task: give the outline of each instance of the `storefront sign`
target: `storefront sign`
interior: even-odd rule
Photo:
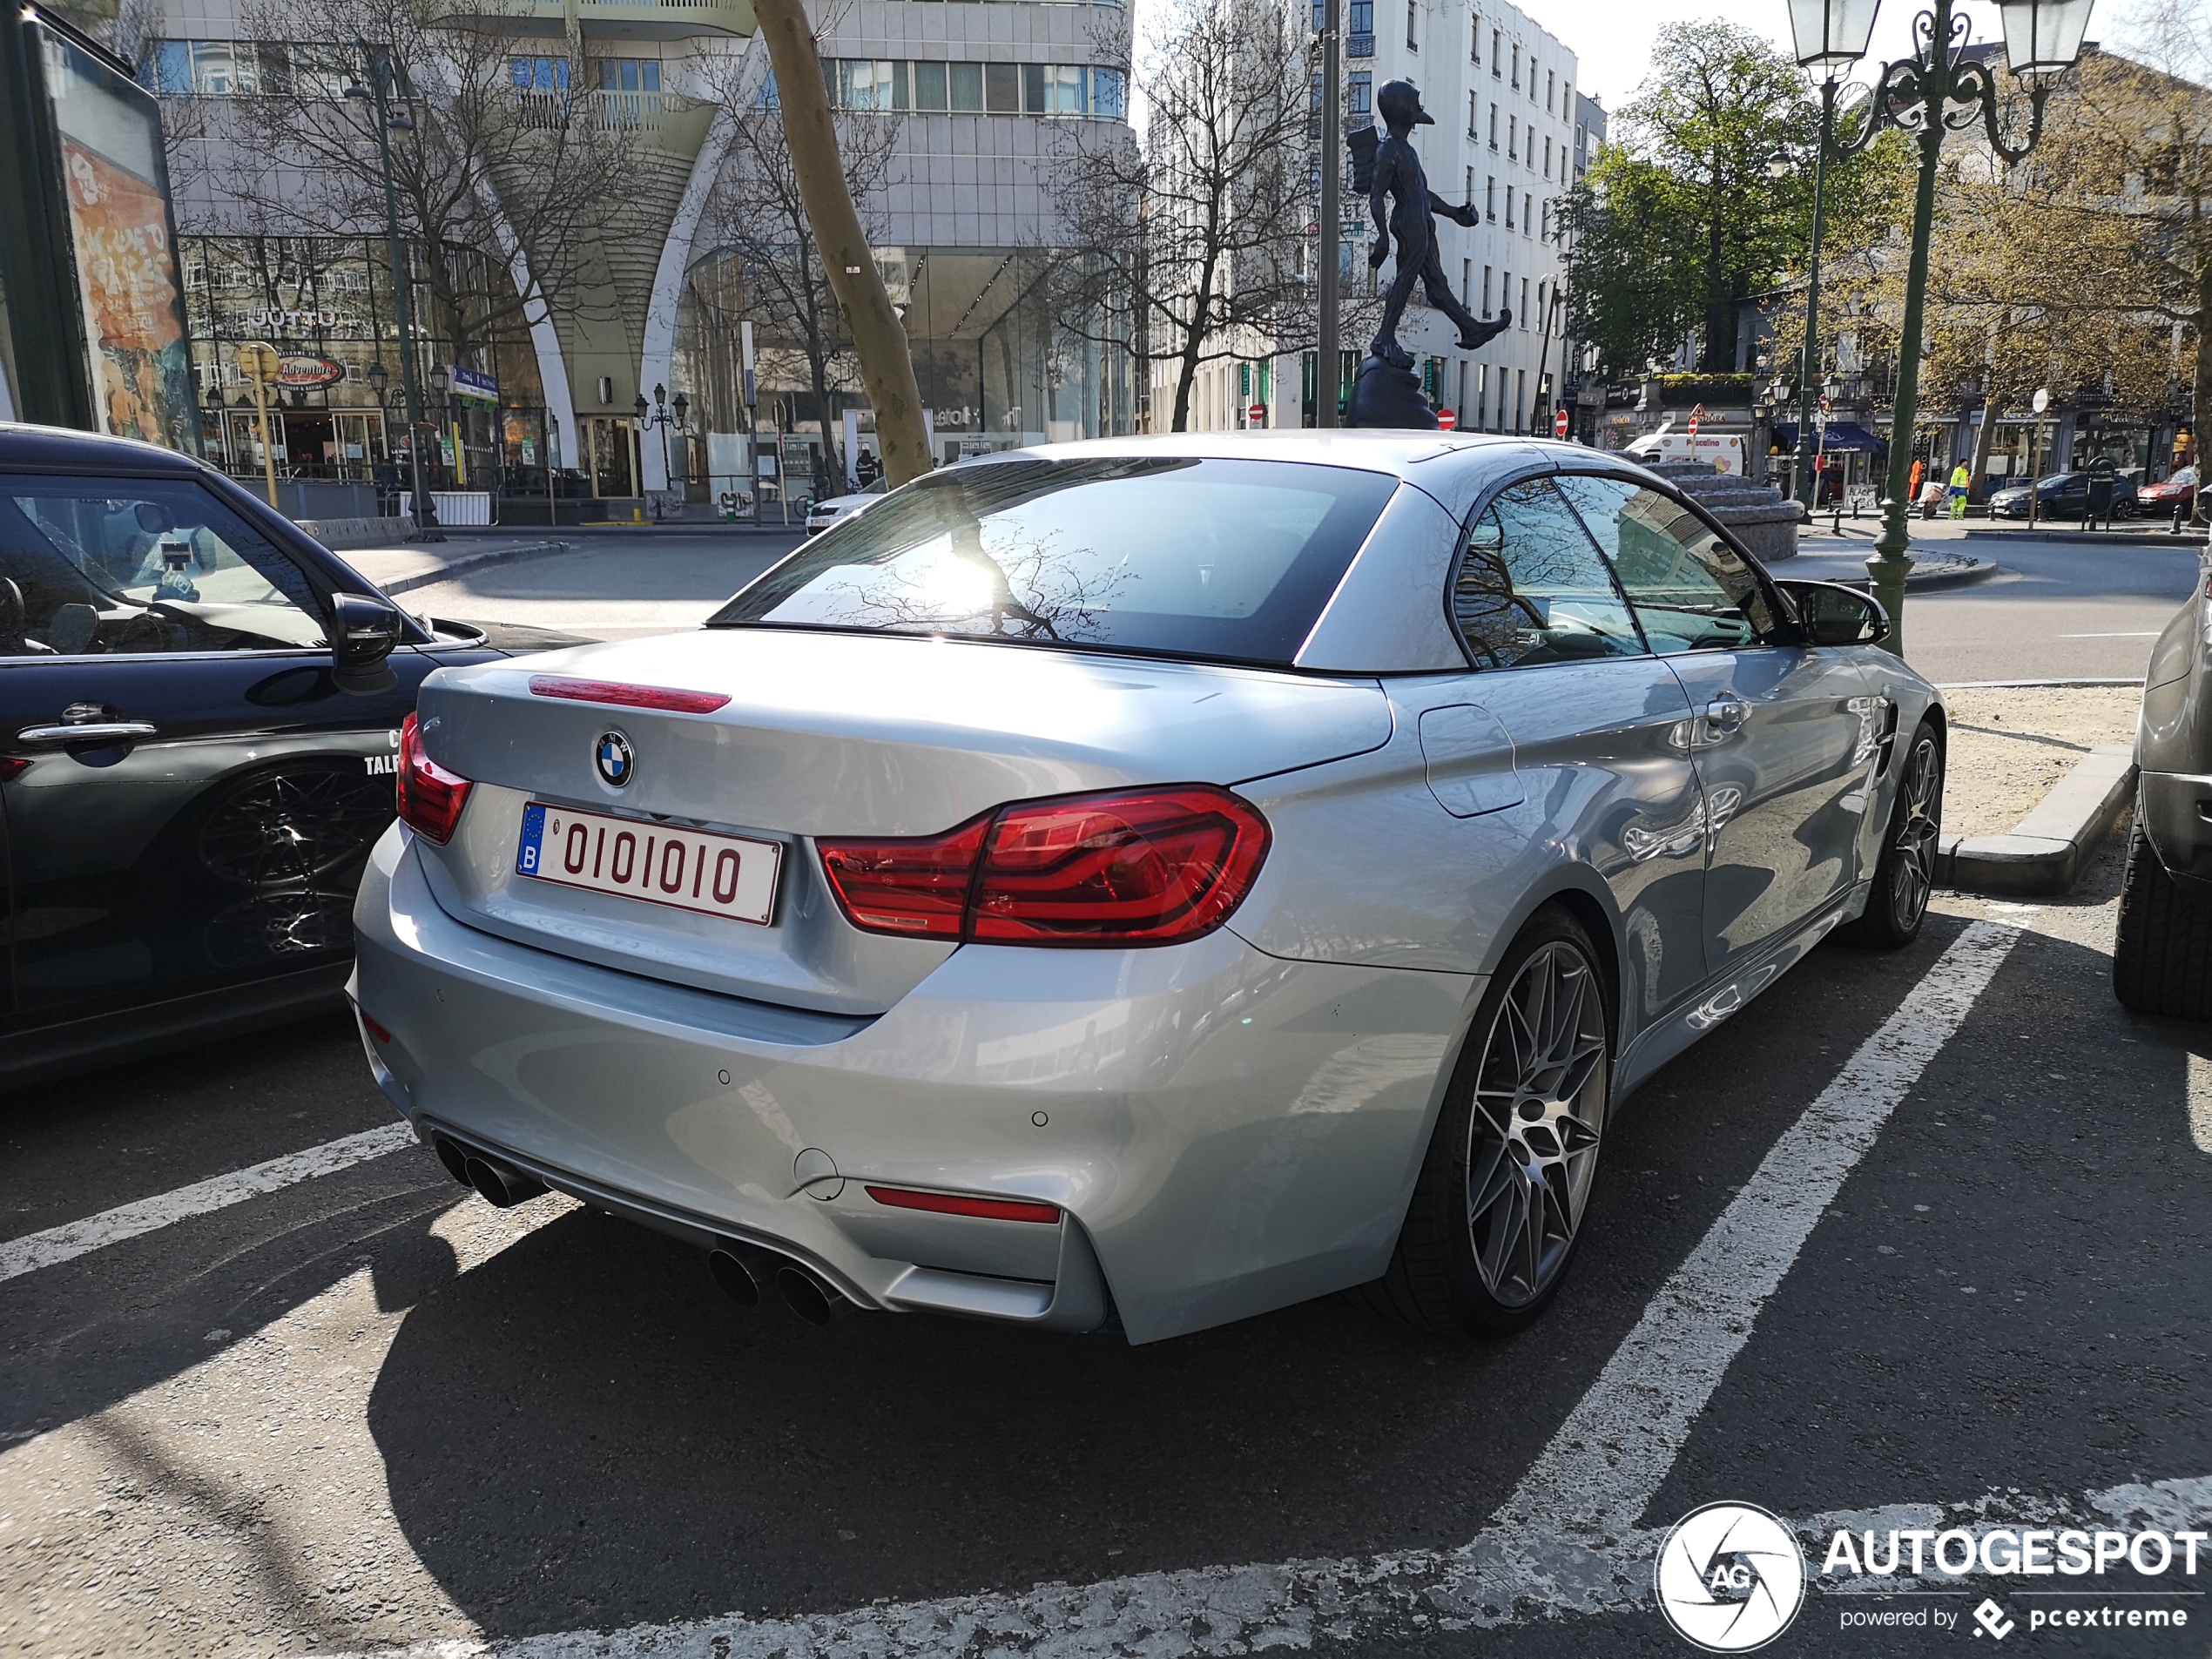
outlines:
[[[330,308],[301,310],[262,307],[231,314],[231,322],[239,330],[248,334],[337,332],[351,334],[361,332],[359,320]]]
[[[341,364],[324,357],[296,355],[283,357],[277,378],[278,383],[287,388],[320,388],[334,384],[344,378],[344,369]]]

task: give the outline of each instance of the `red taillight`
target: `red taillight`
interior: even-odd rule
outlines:
[[[819,843],[832,889],[853,925],[873,932],[968,941],[1069,946],[1169,943],[1196,938],[1221,925],[1249,891],[1269,846],[1269,828],[1257,808],[1223,788],[1195,785],[1078,795],[1011,805],[937,838],[886,840],[825,840]]]
[[[540,675],[532,677],[528,686],[535,696],[627,707],[699,714],[714,712],[731,702],[731,695],[596,680]]]
[[[0,757],[0,781],[12,780],[28,769],[31,763],[29,759],[19,757]]]
[[[417,716],[409,712],[401,727],[395,796],[399,818],[417,833],[440,846],[448,844],[456,826],[470,787],[470,781],[435,764],[423,751],[417,732]]]
[[[1056,1224],[1062,1213],[1056,1205],[1030,1201],[981,1198],[868,1184],[865,1189],[874,1201],[885,1205],[938,1213],[1022,1222]]]

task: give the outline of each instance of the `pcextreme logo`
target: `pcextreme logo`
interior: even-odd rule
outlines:
[[[1661,1547],[1655,1575],[1656,1599],[1667,1620],[1680,1635],[1701,1649],[1716,1653],[1744,1653],[1766,1645],[1788,1629],[1803,1602],[1805,1587],[1805,1562],[1791,1530],[1770,1513],[1753,1506],[1726,1502],[1706,1505],[1688,1514],[1670,1530]]]

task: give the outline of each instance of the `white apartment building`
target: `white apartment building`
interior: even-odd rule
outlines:
[[[1417,286],[1399,332],[1433,402],[1454,413],[1459,430],[1547,433],[1568,371],[1556,206],[1589,160],[1600,132],[1589,133],[1589,101],[1577,98],[1575,54],[1522,10],[1501,0],[1480,0],[1473,8],[1445,0],[1341,0],[1347,131],[1372,124],[1375,89],[1395,78],[1414,83],[1436,125],[1414,132],[1433,194],[1449,205],[1471,200],[1481,216],[1473,229],[1438,219],[1442,266],[1467,306],[1483,319],[1510,307],[1514,326],[1476,352],[1460,352],[1450,321],[1428,308]],[[1209,366],[1193,395],[1190,424],[1195,430],[1312,424],[1318,392],[1312,354]],[[1367,204],[1345,188],[1339,256],[1348,293],[1372,287],[1366,252],[1374,233]],[[1369,341],[1345,336],[1339,395],[1348,394],[1351,377]],[[1167,408],[1156,388],[1155,409]]]

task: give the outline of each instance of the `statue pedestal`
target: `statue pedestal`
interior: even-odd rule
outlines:
[[[1347,426],[1362,428],[1440,429],[1436,414],[1423,393],[1420,378],[1410,365],[1401,366],[1371,354],[1362,359],[1356,372],[1347,411]]]

